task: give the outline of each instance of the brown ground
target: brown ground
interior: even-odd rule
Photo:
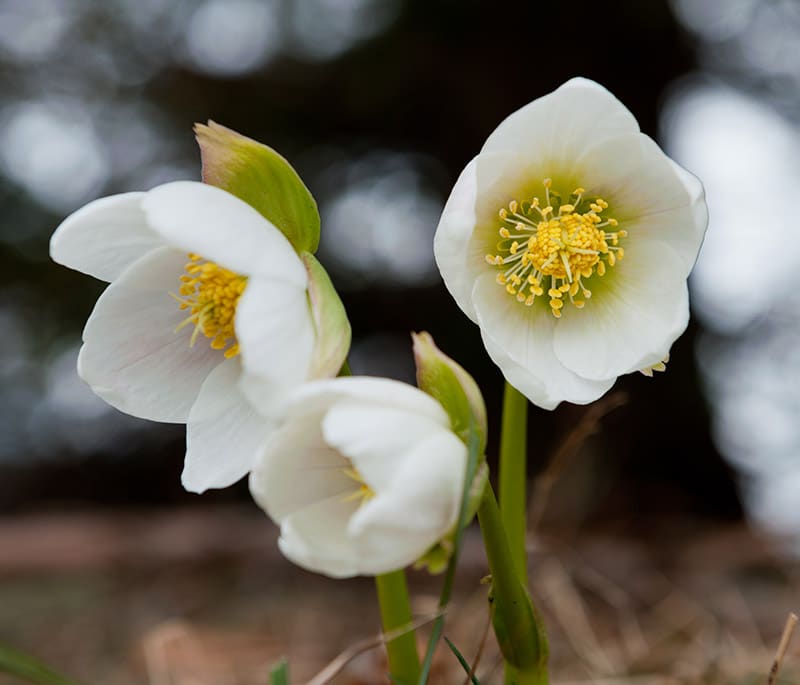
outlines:
[[[378,619],[370,580],[333,581],[297,570],[277,553],[274,527],[253,510],[221,509],[122,515],[83,513],[18,517],[0,523],[0,640],[32,652],[59,669],[91,685],[265,685],[270,664],[287,654],[295,684],[306,682],[340,653],[360,640],[375,636]],[[743,528],[707,530],[673,528],[653,534],[652,544],[597,534],[559,542],[545,538],[531,552],[532,583],[551,635],[553,682],[562,684],[765,683],[786,616],[800,607],[800,566],[776,560],[768,545]],[[477,654],[486,623],[486,567],[477,531],[470,530],[459,570],[456,595],[444,630],[469,660]],[[334,684],[384,683],[382,650],[371,648],[349,661]],[[434,613],[440,580],[416,572],[411,578],[416,613],[423,618]],[[476,674],[483,685],[501,682],[497,649],[490,634]],[[434,682],[460,684],[464,678],[453,655],[444,647],[438,652]],[[795,636],[776,682],[800,684],[800,636]]]

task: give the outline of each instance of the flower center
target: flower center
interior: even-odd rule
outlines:
[[[617,219],[602,216],[609,204],[601,198],[585,199],[585,189],[577,188],[571,193],[567,202],[563,202],[557,192],[551,192],[551,179],[544,179],[544,207],[537,196],[529,202],[510,201],[508,208],[499,209],[501,241],[497,243],[497,254],[486,254],[486,262],[499,268],[497,282],[521,303],[531,307],[536,298],[543,295],[548,284],[549,306],[554,317],[559,318],[566,300],[580,310],[592,293],[582,281],[594,275],[603,276],[608,268],[624,258],[624,250],[617,243],[628,234],[623,230],[608,232],[605,227],[617,227]]]
[[[190,346],[194,345],[200,332],[211,340],[212,349],[225,350],[224,355],[227,359],[236,356],[239,352],[239,346],[235,336],[234,321],[237,304],[246,286],[247,278],[226,269],[215,263],[207,261],[197,254],[189,253],[189,261],[185,266],[185,272],[180,278],[179,295],[171,294],[180,304],[180,309],[190,311],[189,316],[180,323],[175,332],[192,323],[195,327],[190,340]]]
[[[350,501],[359,500],[359,505],[371,499],[375,496],[375,492],[367,485],[359,471],[353,465],[343,469],[343,473],[357,483],[357,488],[353,491],[345,496],[344,501]]]

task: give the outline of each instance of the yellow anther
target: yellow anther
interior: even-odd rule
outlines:
[[[582,195],[586,192],[584,188],[582,187],[577,187],[573,192],[572,194],[578,196]]]
[[[516,200],[512,200],[509,204],[509,209],[512,214],[517,212],[517,211],[519,207],[518,203]]]
[[[534,302],[535,297],[534,294],[530,294],[525,300],[525,305],[528,306],[532,306]]]
[[[505,227],[501,227],[499,231],[500,236],[504,238],[509,238],[510,236],[510,231]]]
[[[519,247],[519,244],[517,240],[513,241],[509,249],[510,253],[514,256],[516,254]]]
[[[618,237],[621,238],[626,238],[628,235],[627,231],[623,229],[617,232]]]
[[[616,249],[616,257],[617,261],[621,261],[624,257],[625,253],[624,248],[620,247]]]
[[[618,222],[616,219],[612,218],[608,218],[607,220],[609,225],[614,226],[614,227],[618,226]]]
[[[601,261],[599,261],[596,267],[596,273],[601,277],[605,274],[606,270],[605,263]]]
[[[562,204],[560,208],[560,213],[564,214],[568,214],[573,212],[575,209],[574,205],[568,204]]]
[[[501,285],[505,285],[507,284],[507,280],[505,275],[501,273],[502,274],[498,274],[496,278],[496,282]]]
[[[507,210],[505,208],[501,208],[498,213],[501,220],[505,220],[507,218],[508,214]]]
[[[194,253],[189,253],[190,261],[184,266],[185,273],[179,277],[180,286],[178,290],[179,294],[172,297],[179,303],[179,309],[191,311],[189,315],[177,328],[176,332],[191,323],[194,327],[189,343],[192,347],[200,333],[211,340],[210,345],[212,349],[225,350],[225,357],[229,358],[237,355],[239,350],[234,327],[234,318],[238,302],[246,286],[247,279],[212,262],[203,261],[202,257]]]
[[[585,306],[585,302],[580,300],[573,300],[572,304],[576,307],[576,308],[581,309]]]
[[[547,178],[543,180],[543,185],[546,189],[550,189],[552,185],[552,180],[551,178]]]
[[[550,307],[557,310],[563,308],[564,304],[563,300],[557,299],[551,299],[549,303]]]
[[[505,289],[509,294],[516,295],[517,291],[513,286],[512,284],[507,284]]]
[[[486,262],[491,265],[495,265],[495,256],[490,254],[486,254],[485,257]]]
[[[542,216],[546,216],[554,211],[552,206],[547,206],[541,209]]]
[[[557,288],[550,288],[548,291],[548,295],[552,298],[557,299],[562,297],[562,292]]]

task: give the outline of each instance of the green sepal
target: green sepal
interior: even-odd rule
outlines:
[[[309,301],[316,334],[316,341],[309,378],[322,378],[336,376],[345,362],[350,348],[351,338],[351,328],[344,306],[325,269],[313,255],[304,251],[300,256],[306,268],[309,277],[308,292]]]
[[[207,125],[197,123],[194,129],[201,153],[203,181],[227,191],[252,206],[283,233],[298,252],[316,252],[319,243],[320,219],[315,199],[288,161],[271,148],[210,120]]]
[[[453,432],[467,445],[473,425],[479,437],[479,454],[483,455],[486,447],[487,427],[487,419],[484,401],[480,391],[473,378],[458,364],[438,349],[428,332],[412,333],[414,354],[416,366],[418,387],[440,402],[449,415]]]

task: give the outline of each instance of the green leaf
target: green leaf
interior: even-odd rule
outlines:
[[[289,685],[289,673],[287,660],[283,658],[270,669],[270,679],[269,681],[270,685]]]
[[[298,252],[316,252],[319,243],[320,219],[316,202],[308,189],[288,161],[271,148],[209,120],[208,125],[196,124],[194,129],[201,153],[203,182],[225,190],[251,205],[284,234]]]
[[[316,334],[312,365],[309,374],[311,378],[332,377],[339,373],[346,361],[351,341],[351,329],[344,306],[327,273],[317,259],[309,253],[305,252],[301,255],[309,277],[308,293]]]
[[[470,431],[474,428],[479,438],[479,452],[482,456],[485,449],[487,432],[487,421],[485,405],[480,390],[472,377],[458,364],[438,349],[428,332],[412,333],[414,353],[417,370],[417,381],[418,387],[439,401],[445,409],[450,417],[452,429],[467,445]]]
[[[444,636],[445,641],[460,663],[464,670],[470,677],[471,682],[475,685],[481,685],[474,673],[471,673],[471,667],[470,665],[448,637]]]
[[[0,644],[0,673],[5,673],[37,685],[79,685],[77,682],[57,673],[27,654],[14,649],[8,646]]]

